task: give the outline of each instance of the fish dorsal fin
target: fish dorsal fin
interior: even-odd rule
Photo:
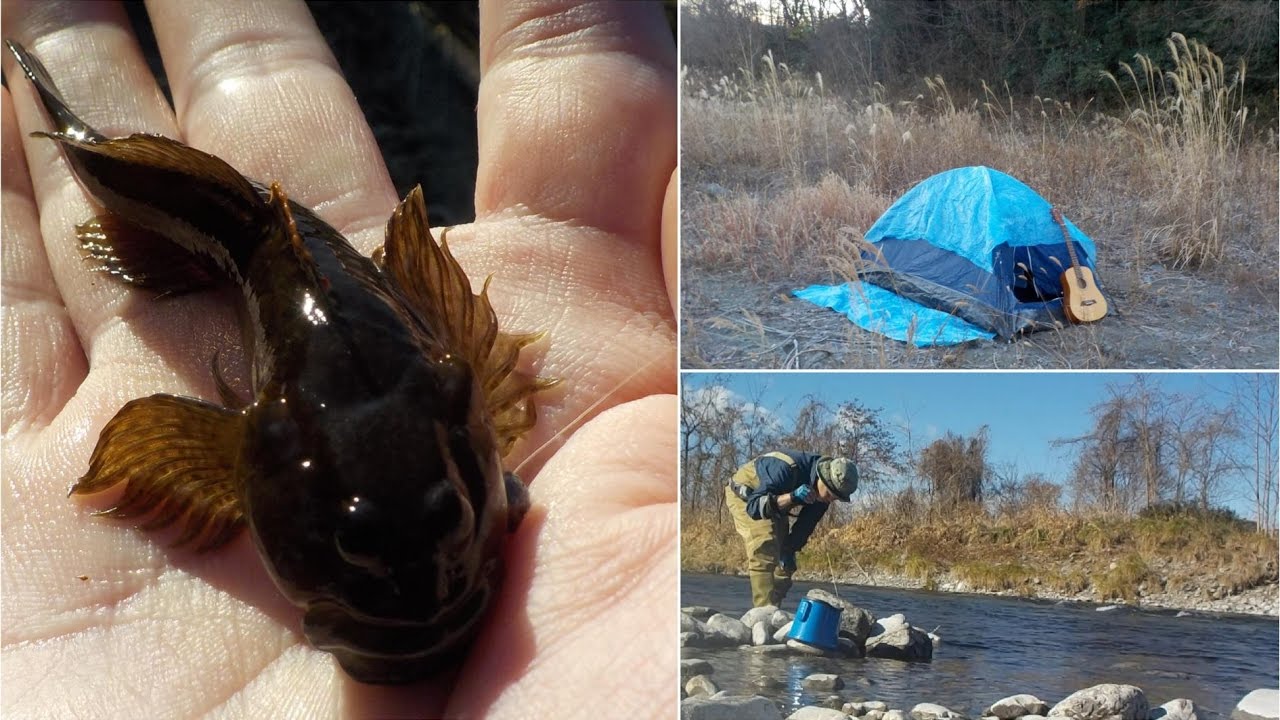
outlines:
[[[423,321],[429,331],[448,351],[468,360],[481,382],[489,409],[493,416],[501,453],[505,455],[519,438],[533,426],[536,420],[535,407],[530,396],[556,382],[516,371],[520,349],[541,337],[541,333],[513,334],[501,332],[487,294],[487,280],[479,295],[473,294],[469,279],[448,249],[447,242],[436,243],[430,234],[427,211],[420,186],[415,187],[396,209],[388,223],[382,263],[385,271]]]
[[[99,513],[118,518],[141,518],[140,527],[149,530],[180,523],[184,530],[172,545],[194,545],[198,551],[213,549],[230,540],[243,524],[244,515],[234,482],[243,423],[241,414],[200,400],[164,394],[158,394],[128,402],[103,429],[91,458],[88,472],[71,488],[72,495],[87,495],[105,491],[121,483],[128,483],[116,505]]]

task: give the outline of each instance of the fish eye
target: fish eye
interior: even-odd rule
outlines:
[[[365,569],[374,575],[382,576],[388,573],[381,554],[383,534],[377,511],[373,504],[364,496],[354,495],[342,502],[339,513],[339,520],[334,539],[339,554],[345,562]]]

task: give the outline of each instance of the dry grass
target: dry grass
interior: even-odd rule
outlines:
[[[1277,580],[1277,539],[1231,522],[1178,516],[1162,518],[1088,518],[1057,512],[1028,512],[1014,516],[990,517],[981,511],[951,513],[917,521],[888,510],[862,512],[840,528],[822,524],[798,559],[801,568],[825,577],[831,574],[855,578],[870,570],[905,576],[933,588],[946,579],[962,582],[972,589],[1032,595],[1043,589],[1068,595],[1089,591],[1096,599],[1132,602],[1147,593],[1217,586],[1232,593]],[[746,564],[730,520],[686,513],[682,525],[682,565],[688,571],[741,572]]]
[[[1275,133],[1254,130],[1239,92],[1243,69],[1229,70],[1204,47],[1175,35],[1168,45],[1175,58],[1169,70],[1142,56],[1113,76],[1116,95],[1103,99],[1116,109],[1100,111],[1098,102],[1078,107],[1050,98],[1014,98],[1004,89],[985,88],[981,98],[957,99],[941,77],[927,78],[915,98],[889,99],[877,85],[856,98],[831,95],[817,77],[802,77],[768,58],[733,77],[703,78],[686,71],[682,78],[683,251],[686,319],[700,320],[715,313],[702,302],[715,289],[696,286],[711,275],[732,276],[760,284],[823,282],[852,277],[857,271],[856,250],[870,224],[903,192],[930,175],[964,165],[988,165],[1019,178],[1062,209],[1097,241],[1102,279],[1127,309],[1176,316],[1205,305],[1182,291],[1202,285],[1209,299],[1227,293],[1274,315],[1280,265],[1277,148]],[[1078,367],[1140,366],[1093,338],[1074,333],[1058,348],[1047,337],[1030,357],[1031,366]],[[759,367],[820,366],[821,347],[770,335],[760,341],[780,358],[686,356],[686,365]],[[891,344],[867,348],[847,366],[914,366],[907,350]],[[1255,361],[1190,357],[1156,362],[1159,367],[1253,367]],[[1240,338],[1217,338],[1199,352],[1240,354],[1239,345],[1251,342],[1249,331]],[[1162,327],[1136,316],[1121,336]],[[1181,339],[1167,338],[1139,356],[1182,345]],[[1081,357],[1080,340],[1096,346],[1094,355]],[[930,354],[918,361],[935,366],[949,360]],[[704,347],[686,335],[685,347],[699,354]],[[1166,273],[1188,273],[1186,283]],[[974,364],[957,354],[955,365]],[[733,347],[729,336],[715,348]]]

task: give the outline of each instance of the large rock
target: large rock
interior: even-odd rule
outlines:
[[[679,635],[679,647],[686,647],[695,646],[701,639],[701,635],[694,632],[681,632]]]
[[[1153,709],[1150,714],[1150,720],[1198,720],[1194,703],[1187,699],[1175,699]]]
[[[786,718],[786,720],[850,720],[850,716],[838,710],[834,709],[816,706],[806,706],[798,709]]]
[[[780,628],[791,623],[794,617],[793,614],[783,610],[777,610],[770,619],[770,626],[775,629]]]
[[[694,633],[701,635],[706,632],[706,625],[687,613],[681,613],[680,624],[680,631]]]
[[[751,629],[752,636],[751,641],[752,645],[757,646],[768,644],[772,640],[769,625],[767,621],[764,620],[754,623]]]
[[[862,646],[871,633],[875,618],[871,613],[831,593],[820,588],[813,588],[805,596],[812,600],[820,600],[841,609],[839,634],[854,640],[855,644]]]
[[[740,618],[741,622],[748,627],[752,627],[758,622],[763,621],[768,622],[779,609],[776,606],[770,605],[750,609]]]
[[[895,709],[885,710],[881,720],[906,720],[906,715],[901,710]]]
[[[1277,720],[1280,716],[1280,690],[1274,689],[1256,689],[1247,694],[1237,705],[1231,716],[1232,720]]]
[[[714,673],[714,669],[710,663],[703,659],[692,658],[680,660],[681,682],[682,687],[693,677],[699,675],[710,675]]]
[[[965,717],[964,716],[938,704],[928,703],[919,703],[910,712],[910,717],[914,720],[957,720]]]
[[[681,720],[782,720],[782,714],[776,705],[767,698],[759,696],[745,697],[722,695],[710,698],[700,697],[691,697],[681,701]]]
[[[1102,684],[1077,691],[1060,702],[1049,711],[1048,717],[1068,717],[1077,720],[1146,720],[1150,712],[1149,704],[1142,690],[1134,686],[1118,684]]]
[[[738,619],[722,614],[717,613],[709,618],[706,622],[707,631],[706,635],[708,640],[715,639],[726,645],[736,645],[751,644],[751,630]]]
[[[787,635],[790,631],[793,624],[792,620],[777,628],[779,629],[773,634],[773,640],[778,643],[783,643],[787,641]]]
[[[923,662],[932,661],[933,645],[926,632],[904,623],[891,625],[885,632],[866,639],[865,656],[898,660]]]
[[[804,678],[801,683],[803,688],[813,691],[836,691],[844,688],[844,682],[837,674],[815,673]]]
[[[721,691],[720,689],[708,675],[696,675],[688,680],[684,686],[685,690],[689,697],[700,696],[710,697]]]
[[[997,701],[986,710],[986,715],[994,716],[1002,720],[1011,720],[1029,715],[1042,715],[1050,709],[1048,705],[1033,695],[1025,694],[1018,694]]]

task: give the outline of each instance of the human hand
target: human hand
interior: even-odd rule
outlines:
[[[64,494],[85,469],[99,430],[126,401],[160,391],[215,398],[208,362],[217,350],[238,346],[240,334],[230,292],[156,300],[84,268],[72,228],[95,213],[50,141],[25,136],[51,127],[8,57],[3,102],[3,588],[3,697],[0,716],[181,717],[216,711],[229,716],[393,717],[465,714],[499,716],[670,715],[651,700],[675,682],[675,617],[653,612],[677,587],[674,447],[674,326],[662,270],[658,230],[675,163],[675,54],[659,7],[604,3],[585,7],[483,5],[477,222],[450,230],[450,248],[476,283],[492,272],[490,293],[505,331],[547,331],[547,339],[525,351],[523,362],[564,383],[539,397],[539,424],[508,461],[513,466],[587,410],[589,419],[554,454],[523,469],[535,505],[509,544],[507,581],[485,628],[457,677],[401,688],[366,687],[345,678],[331,656],[308,647],[300,632],[300,614],[273,587],[246,534],[213,554],[165,548],[173,534],[141,532],[124,523],[96,518]],[[302,3],[272,1],[229,10],[218,4],[158,0],[149,6],[177,108],[175,119],[144,64],[121,8],[115,4],[6,2],[4,31],[40,56],[73,109],[108,136],[155,131],[213,153],[254,179],[280,182],[292,198],[313,208],[366,254],[378,245],[396,197],[364,119]],[[226,368],[243,385],[244,363]],[[581,492],[599,482],[609,486],[605,494]]]
[[[791,495],[794,501],[803,504],[811,504],[817,500],[815,493],[812,487],[808,485],[801,485],[792,491]]]

